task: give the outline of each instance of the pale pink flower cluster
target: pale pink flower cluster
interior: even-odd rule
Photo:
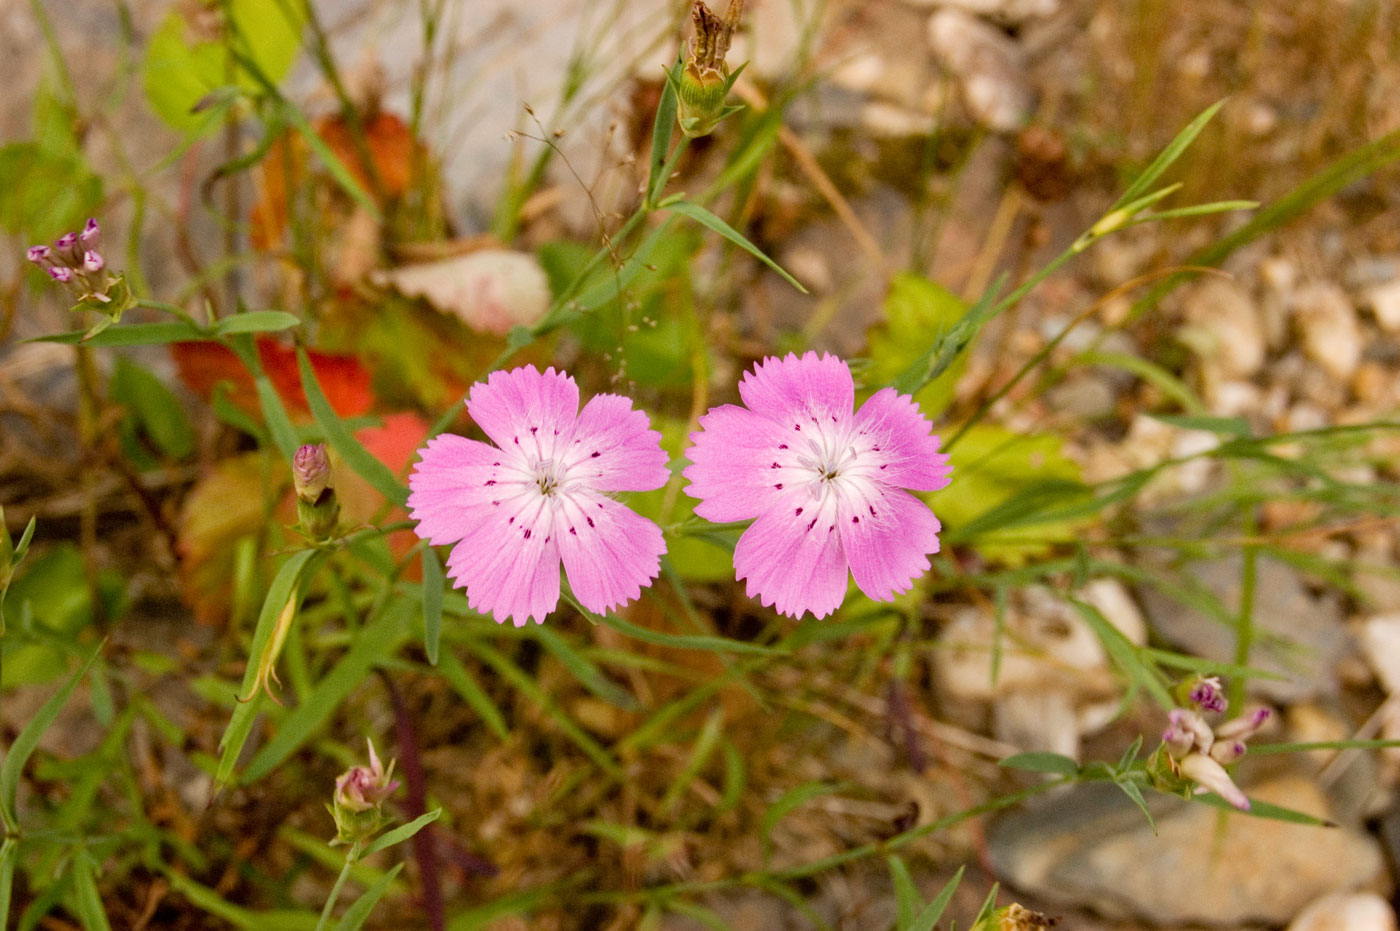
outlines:
[[[1169,724],[1162,737],[1164,746],[1181,775],[1196,783],[1198,792],[1213,791],[1234,807],[1247,812],[1250,808],[1250,801],[1235,784],[1224,767],[1236,762],[1246,754],[1246,740],[1255,734],[1271,717],[1271,709],[1261,707],[1212,729],[1205,721],[1202,712],[1223,712],[1227,705],[1217,677],[1199,679],[1190,691],[1190,699],[1196,708],[1174,708],[1169,714]]]
[[[850,575],[861,590],[876,600],[890,600],[931,567],[927,556],[938,551],[939,521],[911,491],[944,488],[952,471],[932,429],[911,398],[886,387],[855,411],[853,379],[848,364],[833,356],[810,353],[761,361],[738,385],[743,406],[721,405],[700,418],[684,471],[697,515],[716,522],[753,521],[735,547],[735,569],[750,595],[784,614],[825,616],[842,604]],[[646,415],[620,395],[596,395],[580,411],[578,387],[565,373],[528,367],[493,374],[469,393],[468,412],[492,443],[445,434],[430,441],[410,479],[409,507],[419,535],[434,545],[453,544],[447,570],[475,610],[518,625],[548,616],[560,600],[560,564],[579,603],[600,614],[632,601],[657,577],[666,545],[660,528],[610,497],[611,493],[659,489],[670,478],[666,455]]]
[[[99,251],[101,230],[96,218],[89,218],[81,231],[66,233],[52,244],[31,246],[26,253],[27,259],[45,271],[52,280],[69,288],[80,300],[88,299],[104,302],[111,300],[106,293],[110,285],[103,274],[107,262]]]

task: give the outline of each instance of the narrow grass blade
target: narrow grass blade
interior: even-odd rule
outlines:
[[[174,342],[208,340],[211,336],[206,332],[184,323],[163,322],[128,324],[110,327],[84,340],[87,330],[71,331],[33,338],[27,342],[44,342],[71,345],[80,344],[97,348],[167,344]]]
[[[288,462],[292,461],[299,444],[297,433],[276,390],[262,368],[256,348],[251,336],[243,334],[230,339],[229,345],[252,374],[261,409],[273,442]]]
[[[424,625],[424,641],[425,651],[430,664],[436,666],[438,662],[443,609],[444,579],[442,567],[435,551],[431,546],[425,544],[422,551],[422,613]]]
[[[365,847],[362,856],[366,856],[408,840],[429,824],[437,820],[442,815],[442,808],[437,808],[420,816],[412,821],[386,832]]]
[[[911,925],[922,902],[921,897],[906,864],[898,854],[889,854],[886,859],[891,874],[896,904],[896,931],[903,931]]]
[[[538,685],[533,679],[503,654],[484,642],[476,642],[474,650],[480,658],[493,667],[514,688],[535,705],[559,727],[560,731],[577,745],[583,753],[612,778],[620,780],[624,778],[622,767],[602,746],[561,709]]]
[[[1192,795],[1192,800],[1222,810],[1248,816],[1317,827],[1338,827],[1336,822],[1256,799],[1250,799],[1251,808],[1247,811],[1239,811],[1222,798],[1213,793]]]
[[[345,912],[336,925],[336,931],[359,931],[379,901],[405,864],[399,862],[386,875],[363,893]]]
[[[1138,650],[1095,606],[1071,598],[1070,603],[1093,630],[1107,652],[1132,683],[1147,690],[1165,710],[1174,707],[1174,703],[1161,680],[1158,672],[1145,663]]]
[[[571,673],[587,690],[606,702],[629,712],[641,711],[641,707],[633,696],[610,679],[590,660],[573,648],[564,637],[552,628],[541,626],[534,629],[535,639]]]
[[[258,661],[271,636],[278,617],[295,591],[303,570],[316,553],[311,550],[303,550],[292,555],[279,569],[264,600],[255,629],[247,666],[239,695],[248,700],[237,703],[230,721],[220,741],[221,756],[215,779],[217,787],[226,785],[252,728],[255,716],[263,696],[260,692],[255,692],[258,670]]]
[[[1031,751],[1013,755],[998,761],[998,765],[1006,768],[1029,772],[1065,775],[1073,775],[1079,772],[1079,764],[1071,758],[1060,754],[1042,751]]]
[[[659,808],[661,812],[667,813],[678,804],[685,791],[694,781],[708,762],[716,746],[723,729],[724,713],[722,708],[716,708],[708,717],[695,741],[689,758],[667,790],[660,803]]]
[[[820,781],[808,781],[791,788],[777,799],[763,814],[759,828],[759,836],[765,864],[771,854],[771,833],[778,823],[786,816],[814,799],[841,791],[842,784]]]
[[[510,739],[509,729],[501,712],[495,704],[452,652],[448,651],[442,655],[438,668],[439,673],[457,693],[477,714],[485,725],[503,742]]]
[[[12,893],[14,872],[18,854],[18,843],[15,839],[7,837],[0,847],[0,928],[10,927],[9,914]]]
[[[388,500],[402,506],[408,498],[408,491],[390,469],[372,455],[354,437],[332,408],[321,389],[304,348],[297,347],[298,365],[309,408],[331,447],[339,453],[355,472],[365,479]]]
[[[1142,173],[1129,186],[1111,208],[1109,212],[1122,207],[1137,199],[1152,186],[1171,165],[1180,157],[1223,106],[1226,100],[1220,100],[1210,106],[1187,125],[1156,157]]]
[[[908,927],[906,931],[932,931],[946,909],[962,879],[965,867],[960,866],[954,875],[924,910],[919,913]],[[992,894],[994,902],[995,890]]]
[[[297,107],[281,100],[282,105],[279,109],[283,118],[297,129],[299,133],[339,186],[380,225],[383,221],[383,216],[375,200],[360,184],[344,163],[310,125]]]
[[[682,649],[765,655],[777,655],[787,653],[783,649],[764,646],[715,636],[670,634],[641,627],[611,615],[603,616],[592,616],[598,622],[636,639],[651,643]]]
[[[320,679],[311,695],[305,696],[297,708],[282,721],[276,735],[259,750],[248,766],[244,778],[250,782],[261,779],[311,738],[364,678],[377,662],[395,654],[413,605],[400,599],[379,620],[357,631],[350,648],[333,668]]]
[[[82,921],[86,931],[111,931],[111,927],[104,909],[94,876],[96,865],[87,850],[80,850],[73,858],[72,872],[73,880],[73,894],[69,905]]]
[[[791,275],[740,233],[715,214],[700,206],[684,200],[677,200],[664,203],[665,208],[689,218],[712,230],[753,256],[773,270],[799,291],[805,294],[808,290]]]
[[[317,923],[317,915],[309,912],[284,910],[255,912],[229,903],[217,892],[176,871],[166,868],[162,870],[172,889],[182,895],[198,908],[232,925],[240,931],[313,931]]]
[[[85,675],[100,655],[103,646],[99,646],[57,692],[46,701],[22,729],[6,753],[4,760],[0,765],[0,813],[6,827],[12,831],[18,830],[17,799],[18,784],[24,767],[47,729],[54,721]]]

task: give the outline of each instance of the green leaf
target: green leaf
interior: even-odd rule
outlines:
[[[763,860],[766,865],[771,853],[771,833],[778,823],[789,814],[806,804],[820,797],[834,794],[842,790],[843,784],[820,781],[808,781],[791,788],[776,800],[765,812],[760,821],[759,836],[763,854]]]
[[[968,305],[946,288],[923,276],[905,273],[893,278],[883,304],[884,320],[867,330],[868,354],[871,364],[862,381],[876,387],[892,383],[919,360],[921,350],[953,328],[968,311]],[[943,373],[917,390],[913,396],[925,417],[935,421],[953,400],[957,384],[967,367],[968,353],[961,353]]]
[[[663,203],[666,208],[689,218],[712,230],[753,256],[776,272],[798,290],[803,293],[808,293],[806,288],[792,276],[742,235],[719,217],[704,208],[685,200],[675,200]]]
[[[0,177],[6,180],[0,187],[0,228],[30,241],[52,236],[55,231],[74,229],[97,210],[103,198],[103,182],[91,169],[77,141],[71,138],[63,147],[56,147],[29,141],[11,143],[0,147]]]
[[[304,550],[293,554],[279,568],[265,598],[259,615],[239,696],[246,699],[237,703],[229,723],[220,741],[221,756],[215,779],[217,787],[227,784],[252,728],[257,710],[264,696],[256,689],[259,660],[271,636],[279,615],[295,591],[302,572],[316,552],[312,550]]]
[[[409,492],[389,468],[369,453],[351,433],[332,408],[321,389],[304,348],[298,347],[297,352],[299,369],[309,408],[331,447],[336,450],[349,466],[388,500],[399,505],[405,504]]]
[[[503,742],[510,740],[510,731],[500,710],[470,674],[462,663],[452,652],[448,651],[441,656],[438,671],[448,683],[478,715],[486,726]]]
[[[1155,822],[1142,794],[1140,787],[1132,779],[1119,779],[1114,782],[1134,803],[1141,811],[1147,820],[1154,834],[1158,834]]]
[[[300,318],[292,314],[280,311],[265,310],[239,313],[224,318],[218,322],[214,329],[215,334],[221,336],[246,333],[279,332],[298,326],[301,322]]]
[[[256,754],[244,774],[245,781],[254,782],[268,774],[313,736],[335,712],[348,695],[362,682],[376,663],[392,656],[404,634],[407,617],[412,610],[411,602],[398,599],[379,619],[356,632],[349,649],[335,666],[319,679],[312,694],[299,697],[300,703],[280,724],[276,734]]]
[[[176,342],[209,340],[209,334],[184,322],[126,324],[110,327],[85,341],[88,330],[77,330],[33,338],[29,342],[45,342],[72,345],[80,344],[101,348],[149,345],[161,345]]]
[[[336,931],[359,931],[379,901],[402,869],[404,864],[399,862],[388,873],[363,893],[343,914],[336,926]]]
[[[194,448],[194,434],[184,411],[175,395],[153,373],[124,357],[118,357],[108,386],[111,398],[129,409],[136,424],[162,454],[170,459],[181,460],[191,455]]]
[[[148,102],[159,116],[174,128],[188,134],[205,130],[211,127],[211,114],[195,112],[195,107],[231,81],[244,90],[256,90],[262,86],[249,70],[250,65],[274,82],[287,75],[298,53],[303,23],[299,4],[277,0],[226,0],[219,9],[228,15],[233,36],[226,39],[217,32],[218,16],[211,17],[201,8],[176,5],[148,41],[142,69],[143,85]],[[235,63],[225,42],[237,42],[248,64]]]
[[[1052,434],[1021,435],[995,425],[979,424],[968,430],[950,454],[953,471],[950,485],[939,491],[920,494],[944,525],[943,537],[946,543],[970,542],[984,558],[1013,567],[1023,565],[1031,558],[1046,553],[1057,542],[1073,542],[1086,519],[1042,518],[1044,511],[1087,494],[1078,465],[1064,453],[1064,440]],[[988,521],[995,514],[998,521]]]
[[[282,118],[295,127],[308,146],[321,162],[338,186],[349,196],[377,223],[383,223],[382,212],[374,199],[364,188],[340,158],[321,137],[307,121],[299,108],[293,104],[284,101],[279,104],[279,111]]]
[[[111,931],[94,876],[96,865],[91,856],[86,850],[81,850],[74,856],[72,868],[74,894],[70,905],[82,921],[86,931]]]
[[[649,176],[647,186],[647,201],[652,204],[656,202],[668,179],[662,176],[662,170],[666,163],[670,147],[670,141],[676,126],[675,120],[678,103],[676,91],[672,80],[665,80],[663,84],[661,97],[655,114],[650,154]],[[667,77],[682,65],[679,55]]]
[[[931,902],[914,920],[905,931],[932,931],[946,909],[962,879],[965,867],[960,866],[954,875]],[[995,896],[995,890],[991,895]]]
[[[374,853],[403,842],[411,838],[429,824],[437,820],[442,815],[442,808],[437,808],[422,815],[411,822],[390,830],[381,835],[365,847],[360,857],[366,857]]]
[[[278,449],[289,463],[293,460],[299,445],[298,435],[275,388],[264,371],[254,341],[250,335],[240,334],[231,338],[228,344],[253,376],[255,388],[269,433]]]
[[[300,910],[252,911],[228,902],[217,892],[162,864],[163,871],[172,888],[202,910],[227,922],[242,931],[313,931],[318,923],[316,914]]]
[[[0,813],[6,826],[13,831],[18,829],[17,799],[18,783],[25,765],[37,746],[43,734],[56,718],[64,705],[72,695],[82,678],[92,666],[102,651],[100,644],[82,665],[53,696],[46,701],[25,725],[9,748],[0,767]]]
[[[998,765],[1007,768],[1030,772],[1066,775],[1073,775],[1079,772],[1079,764],[1071,758],[1057,753],[1038,751],[1033,751],[1016,754],[1000,760]]]
[[[1345,740],[1286,742],[1267,744],[1250,744],[1249,751],[1250,756],[1285,753],[1297,753],[1321,750],[1368,750],[1400,747],[1400,740]]]
[[[439,645],[442,621],[444,586],[444,578],[442,568],[435,551],[431,546],[425,544],[421,554],[422,576],[422,612],[424,624],[424,641],[425,651],[430,664],[437,666],[439,657]]]

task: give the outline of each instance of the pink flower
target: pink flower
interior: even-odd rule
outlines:
[[[455,543],[446,565],[455,584],[465,588],[471,606],[501,622],[512,618],[516,626],[542,619],[556,607],[560,593],[559,568],[561,560],[575,596],[590,610],[601,613],[632,600],[657,576],[665,544],[659,527],[607,496],[611,492],[653,490],[670,478],[658,431],[650,430],[649,419],[623,396],[598,394],[580,411],[578,386],[568,374],[529,366],[492,374],[487,382],[472,386],[467,411],[496,446],[444,433],[429,441],[410,480],[409,506],[419,536],[436,545]]]
[[[747,593],[793,618],[808,610],[819,618],[837,609],[846,594],[848,568],[862,592],[877,600],[890,600],[930,567],[927,555],[938,551],[940,523],[925,504],[904,489],[933,490],[947,486],[951,469],[930,426],[912,399],[885,387],[854,412],[854,386],[848,364],[832,355],[767,358],[742,380],[738,389],[746,407],[723,405],[700,417],[701,431],[691,435],[688,495],[701,499],[695,513],[716,523],[754,519],[737,543],[734,559],[737,577],[747,580]]]

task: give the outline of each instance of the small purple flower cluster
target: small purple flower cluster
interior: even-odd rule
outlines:
[[[26,253],[28,260],[45,270],[52,280],[69,288],[82,300],[93,300],[104,303],[110,300],[106,293],[111,283],[103,273],[107,264],[99,250],[101,231],[97,219],[89,218],[81,232],[69,232],[57,239],[51,246],[39,245],[30,247]]]
[[[1187,694],[1194,707],[1173,709],[1169,714],[1168,725],[1162,736],[1163,747],[1178,773],[1196,784],[1198,792],[1213,791],[1235,807],[1246,812],[1250,809],[1250,802],[1234,783],[1224,768],[1236,762],[1245,755],[1247,749],[1245,741],[1259,731],[1272,715],[1270,708],[1261,707],[1212,729],[1205,721],[1202,713],[1222,713],[1228,706],[1218,677],[1200,677],[1191,686]]]
[[[830,614],[844,601],[850,576],[869,598],[890,600],[931,567],[927,555],[938,552],[940,522],[910,490],[934,491],[947,485],[951,468],[930,425],[910,397],[882,388],[855,411],[854,381],[847,363],[833,356],[810,353],[762,360],[737,386],[744,405],[717,406],[699,419],[684,471],[697,516],[714,522],[753,521],[737,542],[733,564],[749,595],[789,616]],[[666,545],[659,527],[608,496],[613,492],[658,490],[672,476],[658,433],[626,397],[601,393],[579,409],[579,387],[566,373],[530,366],[494,374],[471,389],[467,410],[492,443],[443,434],[429,441],[409,482],[409,506],[419,536],[434,545],[452,544],[447,573],[474,609],[520,626],[548,615],[560,600],[560,562],[576,597],[589,611],[604,612],[635,599],[657,577]]]

